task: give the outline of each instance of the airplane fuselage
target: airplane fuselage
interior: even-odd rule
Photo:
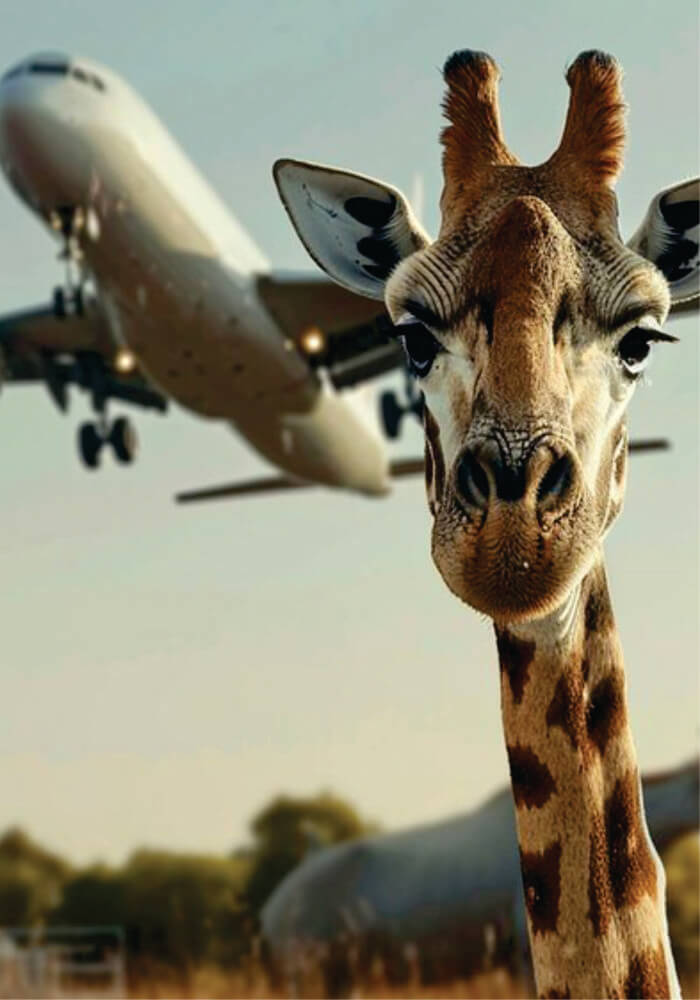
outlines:
[[[296,477],[371,493],[387,492],[387,455],[379,434],[349,397],[328,389],[266,310],[256,291],[256,277],[268,270],[268,262],[139,96],[114,73],[89,61],[56,56],[34,56],[10,70],[0,84],[0,156],[5,174],[20,198],[49,226],[61,206],[81,206],[86,219],[80,242],[86,271],[91,277],[116,342],[129,348],[153,384],[186,408],[202,416],[228,421],[265,457]]]

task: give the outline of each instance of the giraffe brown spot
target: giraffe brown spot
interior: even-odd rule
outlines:
[[[507,675],[514,700],[518,704],[522,701],[524,690],[529,678],[529,667],[534,657],[536,645],[533,641],[519,639],[506,630],[496,629],[497,644],[500,666],[501,670]]]
[[[612,894],[616,907],[635,904],[646,894],[656,899],[657,887],[657,875],[655,861],[650,849],[643,821],[637,771],[633,770],[617,782],[605,805],[605,823],[607,842],[608,867]]]
[[[541,761],[531,748],[518,744],[507,748],[513,793],[516,805],[528,808],[541,808],[556,790],[556,783],[547,765]]]
[[[570,1000],[571,994],[567,984],[563,990],[559,990],[555,988],[551,988],[547,993],[540,995],[544,998],[555,1000]]]
[[[543,934],[547,932],[556,932],[559,913],[560,892],[561,888],[560,875],[561,845],[559,841],[555,841],[542,852],[520,852],[521,869],[525,900],[533,934]]]
[[[428,407],[424,404],[423,409],[424,431],[432,456],[433,464],[433,472],[434,494],[436,500],[440,501],[443,495],[445,479],[445,466],[440,441],[440,434],[438,425]]]
[[[611,738],[621,731],[625,724],[625,708],[623,675],[619,670],[602,679],[592,690],[586,709],[586,725],[589,737],[602,755]]]
[[[557,726],[561,728],[568,737],[574,750],[584,745],[586,734],[585,714],[583,697],[584,687],[583,674],[578,670],[571,670],[561,675],[557,683],[553,696],[546,713],[546,722],[549,727]]]
[[[655,951],[649,948],[632,958],[629,965],[628,974],[623,987],[623,997],[628,998],[667,998],[671,996],[670,989],[669,976],[661,943]]]
[[[600,937],[605,933],[614,914],[614,909],[607,858],[607,846],[605,828],[602,816],[598,815],[593,817],[589,841],[589,866],[588,881],[589,913],[595,936]]]

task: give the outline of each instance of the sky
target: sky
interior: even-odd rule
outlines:
[[[507,780],[491,625],[449,595],[429,560],[429,522],[421,482],[403,482],[387,500],[371,500],[327,491],[185,508],[171,502],[175,490],[265,473],[265,466],[230,429],[172,408],[167,417],[135,412],[143,450],[135,467],[85,472],[78,463],[74,438],[88,408],[76,395],[68,416],[59,415],[41,388],[5,386],[0,397],[0,555],[4,581],[0,611],[0,830],[16,822],[79,864],[100,858],[118,863],[139,845],[221,853],[245,841],[248,821],[274,794],[335,790],[384,827],[394,829],[466,811]],[[148,101],[276,268],[312,269],[273,190],[270,165],[281,154],[317,160],[375,175],[410,192],[419,179],[425,194],[424,225],[434,234],[438,225],[441,65],[454,48],[486,49],[502,66],[501,107],[506,140],[524,163],[544,160],[557,144],[568,100],[564,69],[582,49],[605,48],[622,61],[630,110],[627,165],[618,187],[623,234],[632,235],[655,192],[698,171],[698,15],[695,0],[676,0],[672,8],[647,0],[610,0],[475,3],[300,0],[296,3],[84,2],[5,0],[0,69],[37,50],[62,50],[96,59],[121,74]],[[630,712],[641,765],[648,771],[686,761],[698,748],[698,320],[686,318],[668,324],[682,343],[659,351],[630,409],[631,437],[669,436],[674,450],[631,460],[625,509],[606,546],[612,593],[627,662]],[[44,304],[61,274],[52,239],[0,180],[0,311]],[[396,456],[419,454],[422,433],[411,426],[395,449]]]

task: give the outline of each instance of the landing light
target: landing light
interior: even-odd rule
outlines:
[[[136,366],[136,358],[128,349],[120,349],[115,356],[113,364],[116,371],[125,374],[133,371]]]
[[[301,333],[300,342],[302,350],[309,355],[318,355],[324,351],[326,344],[325,338],[321,330],[316,327],[309,327]]]

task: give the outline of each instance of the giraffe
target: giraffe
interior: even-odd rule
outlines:
[[[622,506],[626,473],[626,407],[655,343],[675,340],[661,329],[672,301],[687,301],[697,293],[697,244],[686,238],[697,221],[697,181],[662,192],[629,247],[619,237],[614,186],[622,167],[625,130],[620,68],[613,58],[596,50],[582,53],[568,69],[569,106],[559,147],[542,165],[524,166],[507,147],[501,131],[497,97],[498,68],[489,55],[468,50],[454,53],[444,65],[443,185],[439,236],[431,243],[397,189],[346,171],[290,160],[277,161],[274,175],[286,210],[311,256],[337,281],[363,295],[383,299],[423,395],[426,491],[432,519],[431,548],[434,563],[452,593],[494,622],[500,672],[502,718],[515,812],[529,935],[538,993],[547,997],[667,997],[680,995],[668,938],[663,871],[648,833],[627,709],[623,660],[606,581],[602,542]]]

